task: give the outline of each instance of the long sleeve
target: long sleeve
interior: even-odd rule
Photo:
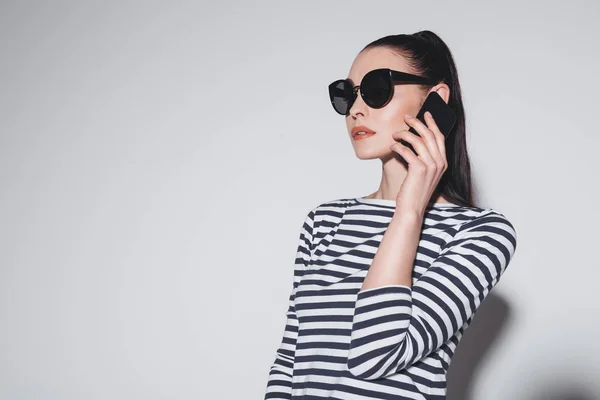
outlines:
[[[408,367],[438,349],[464,325],[498,281],[509,263],[516,249],[516,231],[510,222],[500,213],[492,211],[463,224],[452,239],[426,271],[411,287],[403,285],[389,285],[363,290],[357,294],[353,318],[349,354],[347,365],[351,374],[365,380],[374,380],[388,376]]]
[[[291,399],[292,375],[297,337],[298,335],[298,321],[295,310],[295,298],[296,290],[301,279],[310,260],[313,236],[314,213],[316,209],[312,209],[307,215],[300,231],[298,242],[294,267],[292,288],[288,303],[288,307],[286,315],[286,322],[282,340],[279,347],[276,352],[276,357],[270,369],[266,391],[265,395],[265,399]]]

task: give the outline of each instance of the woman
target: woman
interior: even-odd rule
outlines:
[[[331,102],[338,113],[345,115],[346,127],[356,155],[361,159],[379,158],[382,162],[382,177],[378,190],[368,196],[327,201],[309,211],[301,229],[294,270],[294,278],[283,339],[270,370],[265,399],[444,399],[446,395],[446,374],[457,345],[481,303],[497,283],[513,256],[516,246],[516,230],[504,215],[490,208],[480,208],[473,204],[471,174],[465,134],[465,119],[457,73],[451,52],[440,38],[429,30],[413,34],[388,36],[367,45],[355,58],[346,81],[336,81],[330,87]],[[436,91],[457,114],[457,122],[446,139],[432,118],[426,116],[426,125],[414,118],[428,94]],[[378,75],[380,87],[374,88],[378,79],[363,80],[367,72],[383,68],[388,74]],[[401,139],[411,144],[416,153],[401,143]],[[412,126],[420,136],[407,131]],[[384,90],[388,78],[389,90]]]

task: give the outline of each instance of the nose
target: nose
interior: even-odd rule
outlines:
[[[360,89],[361,88],[357,87],[355,88],[354,88],[356,95],[355,101],[353,103],[349,111],[349,115],[356,119],[359,114],[365,117],[368,107],[364,102],[360,93],[359,94]]]

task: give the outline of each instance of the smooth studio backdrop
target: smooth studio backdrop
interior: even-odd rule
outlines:
[[[600,399],[600,323],[598,235],[598,155],[600,144],[598,123],[600,8],[597,2],[418,2],[396,1],[280,2],[2,1],[0,13],[0,399],[260,399],[283,331],[297,240],[305,213],[323,201],[371,194],[379,184],[381,162],[356,159],[342,117],[336,114],[327,100],[327,83],[345,77],[360,48],[380,36],[430,29],[446,40],[457,62],[467,116],[468,141],[479,205],[499,210],[513,222],[518,236],[516,255],[497,287],[483,304],[458,349],[449,372],[449,398],[473,400]]]

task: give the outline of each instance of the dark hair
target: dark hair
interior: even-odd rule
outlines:
[[[474,206],[473,187],[470,166],[466,143],[466,134],[465,117],[457,71],[451,52],[443,40],[436,34],[428,30],[424,30],[411,34],[401,34],[386,36],[369,43],[362,51],[377,47],[384,47],[405,58],[413,71],[409,71],[436,81],[440,83],[446,83],[450,89],[449,106],[457,113],[457,121],[446,141],[448,167],[441,179],[435,191],[436,195],[442,195],[447,200],[453,203],[468,206]],[[425,92],[435,85],[420,85]]]

